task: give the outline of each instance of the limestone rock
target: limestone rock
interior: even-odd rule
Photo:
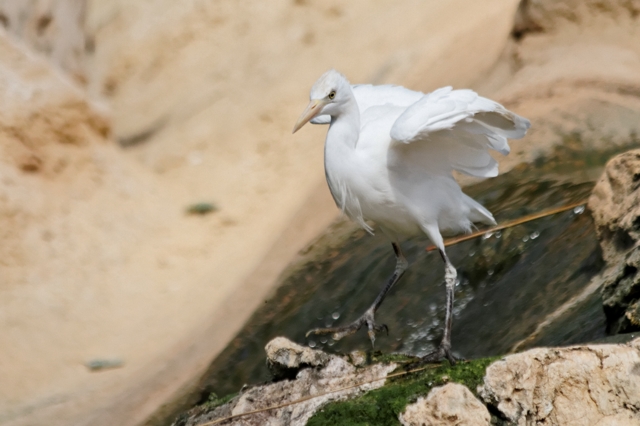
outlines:
[[[349,355],[349,359],[352,364],[357,367],[358,367],[366,365],[367,360],[367,356],[365,352],[357,350],[352,352]]]
[[[325,365],[330,360],[330,356],[324,352],[299,345],[283,337],[276,337],[267,344],[265,348],[267,356],[267,362],[270,369],[276,377],[283,377],[294,376],[297,371],[304,367],[320,367]]]
[[[485,403],[496,408],[503,418],[520,426],[541,424],[570,426],[593,425],[640,425],[640,338],[625,345],[598,345],[562,348],[539,348],[522,353],[508,356],[488,367],[484,381],[478,390]]]
[[[624,256],[635,244],[640,238],[640,190],[640,150],[636,149],[619,155],[610,160],[607,164],[603,174],[597,183],[589,200],[589,204],[596,226],[596,230],[601,241],[605,260],[610,263],[616,262]]]
[[[640,150],[632,150],[615,157],[609,161],[603,174],[597,183],[589,200],[589,207],[593,215],[604,258],[610,266],[603,275],[603,303],[609,326],[609,331],[614,333],[640,330],[640,318],[637,313],[637,305],[640,300],[640,251],[637,246],[640,239],[640,178]]]
[[[294,366],[313,365],[320,368],[308,368],[300,370],[294,380],[283,380],[266,385],[253,387],[225,404],[209,412],[206,407],[200,406],[175,421],[174,426],[194,426],[224,417],[235,416],[252,411],[275,406],[283,406],[276,409],[268,410],[248,416],[237,416],[223,425],[259,426],[257,425],[284,426],[303,426],[316,411],[330,401],[342,400],[360,395],[367,391],[384,386],[386,375],[398,366],[394,364],[378,364],[358,369],[340,357],[300,346],[280,336],[268,343],[266,349],[269,362],[284,366]],[[360,383],[367,383],[359,386],[352,386]]]
[[[420,397],[415,403],[408,406],[405,411],[399,415],[400,422],[405,426],[420,426],[424,425],[437,426],[486,426],[490,424],[490,415],[486,407],[463,385],[456,383],[449,383],[443,386],[432,389],[426,398]]]

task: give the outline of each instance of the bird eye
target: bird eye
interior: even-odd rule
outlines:
[[[335,98],[336,93],[335,91],[331,91],[328,96],[329,99],[332,100]]]

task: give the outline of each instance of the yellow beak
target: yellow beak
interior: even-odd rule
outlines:
[[[312,100],[304,111],[299,118],[294,127],[292,133],[295,133],[297,131],[309,121],[317,115],[319,114],[325,104],[324,100]]]

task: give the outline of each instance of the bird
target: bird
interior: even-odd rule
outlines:
[[[335,341],[352,334],[366,325],[368,335],[373,346],[377,334],[389,328],[375,322],[375,315],[388,292],[402,277],[409,265],[401,247],[401,239],[419,235],[427,237],[438,250],[444,263],[446,295],[444,330],[442,340],[436,349],[422,357],[422,362],[438,362],[446,359],[453,365],[458,359],[453,353],[451,343],[452,315],[457,271],[446,254],[443,236],[469,232],[476,223],[495,225],[496,221],[490,211],[464,193],[452,174],[454,170],[475,177],[486,178],[498,176],[498,163],[489,153],[493,150],[507,156],[511,150],[507,139],[522,139],[530,127],[530,121],[508,110],[498,103],[467,89],[454,90],[450,85],[425,94],[395,85],[351,85],[347,78],[334,68],[323,74],[310,89],[310,102],[293,127],[293,134],[306,124],[329,124],[324,147],[325,176],[334,201],[340,210],[369,233],[374,233],[371,223],[390,239],[396,259],[395,270],[371,305],[358,319],[344,326],[312,329],[306,334],[331,334]]]

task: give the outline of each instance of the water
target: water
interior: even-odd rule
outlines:
[[[605,321],[598,290],[567,310],[538,334],[532,335],[540,323],[583,290],[603,266],[590,214],[582,207],[578,208],[448,247],[447,252],[458,271],[459,283],[456,288],[452,342],[455,354],[471,358],[508,353],[519,342],[529,338],[519,349],[540,345],[560,345],[592,341],[605,336]],[[334,352],[348,352],[355,349],[370,350],[371,345],[364,330],[337,342],[326,336],[304,336],[310,328],[348,324],[368,308],[394,269],[395,259],[389,241],[382,235],[371,236],[360,230],[350,232],[343,245],[331,250],[313,249],[323,255],[294,269],[293,273],[285,277],[273,297],[256,312],[238,335],[211,365],[201,381],[202,398],[212,391],[220,395],[236,392],[246,383],[252,384],[268,381],[270,377],[265,365],[264,345],[275,336],[285,336],[301,344]],[[569,145],[545,159],[515,169],[508,173],[469,187],[464,190],[492,211],[499,222],[587,199],[604,162],[615,152],[595,152]],[[391,291],[375,317],[377,322],[389,325],[389,335],[378,335],[375,349],[385,352],[399,352],[421,355],[433,349],[441,340],[445,297],[443,264],[437,252],[426,252],[427,239],[415,238],[401,244],[411,265],[402,280]]]

